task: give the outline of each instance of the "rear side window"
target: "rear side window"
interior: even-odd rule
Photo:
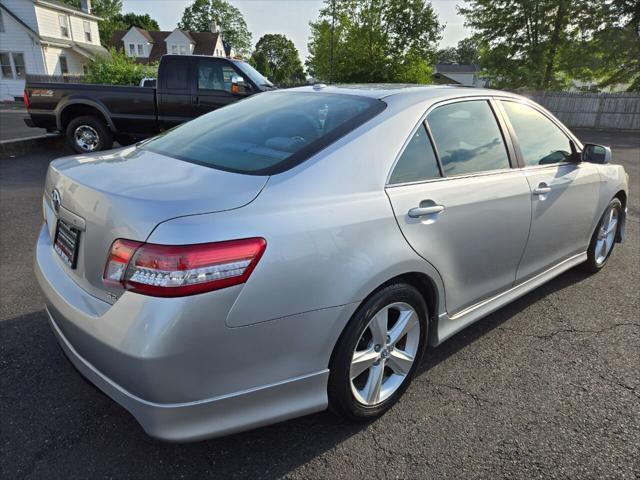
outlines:
[[[526,165],[528,166],[545,165],[572,161],[570,140],[553,122],[540,112],[526,105],[517,102],[503,101],[502,104],[512,125]]]
[[[163,75],[165,75],[165,84],[167,89],[180,90],[188,90],[188,78],[189,66],[186,60],[174,59],[173,60],[165,61],[165,65],[163,65]]]
[[[398,160],[389,180],[389,184],[395,184],[421,181],[441,177],[440,172],[433,148],[427,134],[425,127],[421,125],[414,134]]]
[[[386,104],[379,100],[354,95],[292,92],[280,91],[259,94],[209,113],[168,131],[144,144],[141,148],[187,161],[227,171],[259,175],[270,175],[284,171],[300,163],[384,110]]]
[[[445,175],[457,175],[501,169],[505,169],[510,167],[507,151],[502,135],[491,107],[487,101],[476,100],[459,102],[442,106],[437,108],[429,114],[427,119]]]

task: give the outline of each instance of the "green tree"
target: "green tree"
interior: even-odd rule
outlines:
[[[438,50],[437,55],[437,63],[443,63],[475,64],[479,64],[480,59],[479,50],[477,43],[473,38],[466,38],[459,41],[456,47],[448,47]]]
[[[484,76],[489,77],[495,86],[510,88],[561,89],[567,87],[576,79],[597,81],[602,84],[629,83],[633,86],[637,81],[640,58],[638,22],[640,3],[633,0],[513,0],[508,2],[488,0],[469,0],[466,6],[457,8],[466,18],[465,24],[474,30],[473,40],[478,43]]]
[[[221,29],[224,41],[233,47],[238,55],[245,58],[249,56],[252,42],[252,37],[247,27],[246,22],[240,10],[224,0],[195,0],[190,6],[186,7],[183,13],[182,18],[178,26],[182,29],[194,31],[209,31],[213,21]]]
[[[84,78],[85,83],[107,84],[120,85],[138,85],[141,79],[147,77],[157,77],[157,65],[144,65],[137,63],[134,59],[127,56],[122,52],[111,48],[109,57],[98,57],[93,61],[88,64],[88,70]]]
[[[332,82],[394,82],[429,83],[431,79],[431,64],[436,52],[435,46],[440,38],[442,27],[430,3],[424,0],[326,0],[319,19],[311,24],[311,39],[309,45],[309,57],[306,63],[311,75],[319,79]]]
[[[283,35],[279,34],[265,34],[257,43],[254,51],[250,59],[250,63],[259,71],[277,85],[283,86],[302,83],[305,79],[304,71],[300,60],[298,51],[293,42]]]

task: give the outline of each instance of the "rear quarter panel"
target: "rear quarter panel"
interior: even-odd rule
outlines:
[[[359,302],[386,281],[398,275],[411,272],[425,273],[436,282],[439,292],[443,291],[442,283],[436,270],[412,250],[403,237],[394,217],[384,186],[387,174],[396,154],[423,111],[423,107],[418,105],[408,110],[389,107],[385,112],[298,167],[271,178],[258,198],[251,204],[238,210],[178,218],[161,224],[153,231],[148,240],[154,243],[179,244],[199,243],[260,236],[267,240],[267,247],[264,255],[227,316],[228,327],[238,327],[310,311]]]

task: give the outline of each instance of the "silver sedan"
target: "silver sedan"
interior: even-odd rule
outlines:
[[[50,323],[58,341],[79,371],[135,416],[150,436],[176,441],[194,440],[227,434],[330,408],[350,420],[363,421],[378,417],[396,403],[412,379],[423,354],[472,323],[571,268],[579,265],[593,273],[603,268],[624,231],[628,177],[621,166],[611,164],[609,148],[581,142],[547,111],[522,97],[498,91],[445,87],[332,87],[318,86],[261,94],[206,115],[139,144],[110,152],[61,158],[49,166],[43,200],[44,223],[37,242],[35,271],[46,298]]]

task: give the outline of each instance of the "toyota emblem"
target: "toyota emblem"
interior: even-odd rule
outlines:
[[[61,197],[59,191],[55,188],[52,192],[52,202],[55,213],[59,213],[60,208],[61,204]]]

